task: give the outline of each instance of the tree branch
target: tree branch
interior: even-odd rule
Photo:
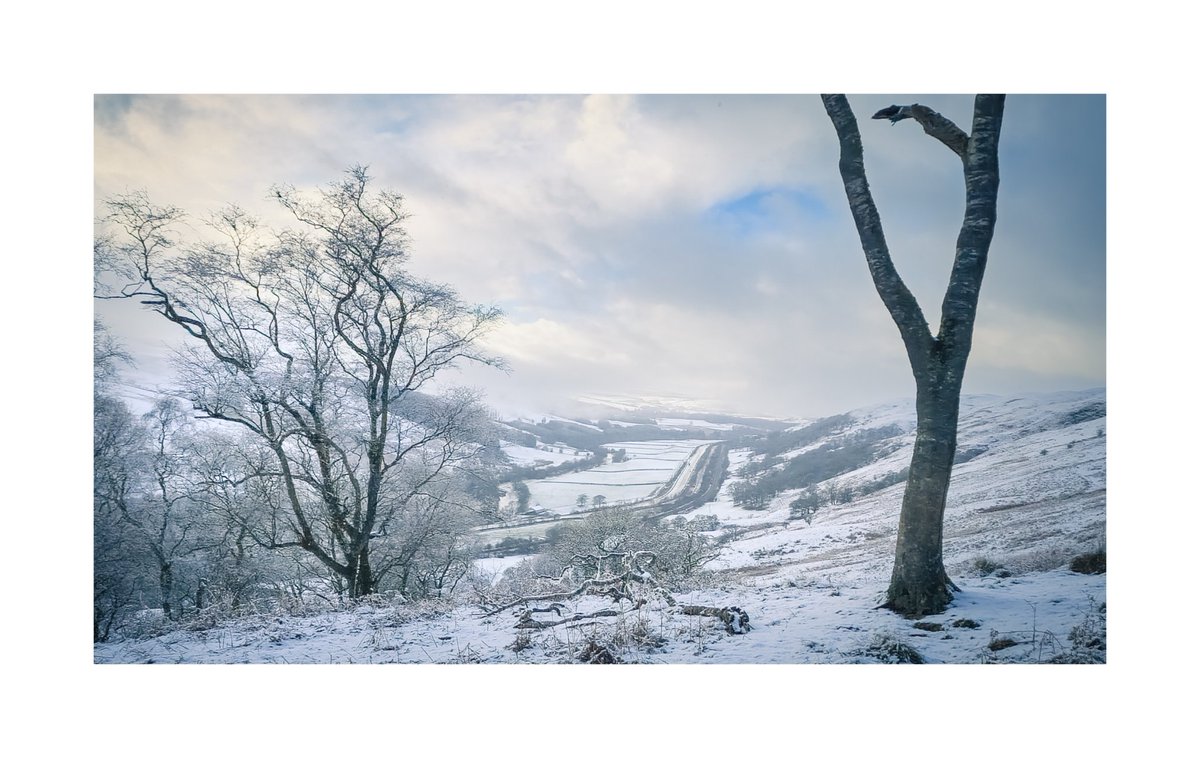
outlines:
[[[943,143],[965,161],[967,157],[968,135],[950,120],[926,106],[915,104],[909,106],[892,105],[875,113],[873,119],[888,119],[894,124],[907,118],[912,118],[922,125],[925,132]]]
[[[965,362],[970,349],[979,294],[996,221],[999,173],[998,158],[998,143],[1006,96],[981,94],[976,97],[971,138],[964,162],[964,172],[966,187],[966,205],[963,222],[956,245],[956,253],[950,280],[943,303],[939,338],[952,349],[956,362]]]
[[[902,335],[911,364],[916,372],[928,359],[933,342],[928,324],[918,303],[899,275],[890,256],[878,211],[873,199],[865,173],[862,142],[855,117],[844,95],[822,95],[822,100],[838,135],[841,151],[839,166],[849,204],[876,289]]]

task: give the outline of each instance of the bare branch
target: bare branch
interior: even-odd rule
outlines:
[[[915,366],[924,364],[933,343],[928,324],[918,303],[897,272],[891,258],[884,235],[881,220],[870,190],[865,173],[862,143],[855,117],[844,95],[821,95],[826,109],[834,125],[840,142],[841,154],[839,166],[849,204],[876,289],[901,333],[911,362]]]
[[[893,105],[876,112],[871,118],[876,119],[889,119],[893,125],[901,120],[912,118],[922,125],[925,132],[943,143],[965,161],[967,155],[968,135],[949,119],[927,107],[919,104],[901,106]]]

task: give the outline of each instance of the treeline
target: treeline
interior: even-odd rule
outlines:
[[[748,444],[757,453],[772,459],[786,452],[807,446],[847,428],[853,423],[853,417],[848,414],[841,414],[816,420],[798,429],[773,432]]]
[[[571,422],[554,419],[549,419],[536,424],[524,421],[505,421],[507,426],[534,437],[531,444],[528,438],[519,438],[515,435],[505,435],[509,439],[533,448],[539,439],[551,446],[561,445],[583,450],[594,450],[604,444],[665,439],[693,439],[707,436],[696,431],[669,430],[653,425],[625,426],[602,421],[597,424],[598,429],[591,429]]]
[[[588,450],[588,457],[546,466],[535,467],[531,466],[513,466],[507,471],[497,476],[500,483],[519,482],[523,480],[540,479],[595,468],[605,463],[611,454],[612,462],[617,463],[626,460],[626,453],[625,449],[610,450],[601,446]]]
[[[779,492],[810,487],[836,476],[863,467],[895,449],[894,438],[904,433],[896,424],[851,433],[785,460],[776,453],[768,453],[762,461],[747,463],[739,473],[747,479],[731,486],[731,494],[737,504],[748,509],[765,509]],[[826,429],[837,429],[849,422],[841,417],[830,417],[791,434],[790,446],[781,446],[778,438],[764,441],[763,449],[784,452],[810,444],[826,435],[817,433],[810,427],[820,423]]]
[[[740,445],[777,439],[785,446],[793,433],[779,430],[788,422],[709,414],[678,414],[679,418],[695,419],[735,425],[735,429],[727,430],[698,428],[678,429],[666,429],[656,424],[654,419],[630,416],[622,418],[620,423],[608,420],[599,421],[547,419],[537,423],[518,420],[504,422],[503,439],[528,447],[536,447],[539,442],[552,446],[560,445],[589,450],[601,445],[631,442],[670,439],[734,440]],[[845,420],[845,425],[850,424],[851,418],[846,415]],[[766,438],[761,436],[762,431],[770,431]],[[818,433],[814,439],[819,439],[822,433]]]
[[[890,472],[853,486],[831,481],[805,488],[789,505],[791,519],[803,519],[810,524],[817,511],[824,506],[852,502],[855,498],[868,495],[906,480],[910,469],[905,467],[896,471]]]

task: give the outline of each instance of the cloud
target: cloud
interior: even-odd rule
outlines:
[[[96,101],[96,196],[145,187],[157,200],[201,211],[234,200],[277,222],[284,218],[265,198],[270,184],[317,187],[353,163],[368,163],[379,184],[405,193],[416,273],[453,284],[468,301],[500,304],[508,318],[488,343],[514,366],[511,374],[465,371],[462,378],[512,402],[541,403],[587,392],[683,394],[706,398],[725,408],[784,415],[813,415],[912,394],[912,381],[898,336],[872,287],[840,184],[834,133],[816,96],[99,96]],[[1057,381],[1072,386],[1104,384],[1104,99],[1100,97],[1010,97],[1002,141],[1000,220],[982,296],[976,351],[967,379],[967,391],[1013,391]],[[897,265],[935,326],[963,211],[961,166],[949,151],[908,122],[893,126],[866,118],[883,103],[922,101],[968,127],[971,97],[853,96],[864,137],[868,173]],[[147,331],[124,311],[114,331],[143,342]]]

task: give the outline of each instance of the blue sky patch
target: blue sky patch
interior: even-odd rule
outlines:
[[[725,230],[739,236],[745,236],[772,232],[796,226],[798,222],[824,221],[830,214],[829,207],[815,194],[798,188],[774,187],[759,189],[712,206],[704,214],[706,219]]]

